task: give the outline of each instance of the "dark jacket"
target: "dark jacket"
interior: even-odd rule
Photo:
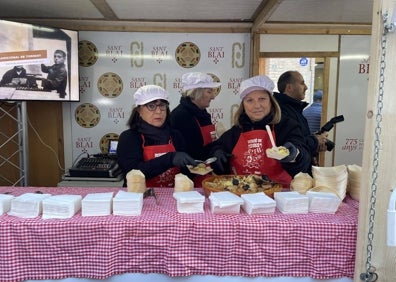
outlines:
[[[66,91],[65,93],[67,82],[67,71],[65,65],[66,64],[55,64],[51,66],[46,66],[42,63],[41,68],[41,69],[44,73],[48,73],[47,79],[43,79],[42,85],[44,90],[55,90],[62,96],[66,95]]]
[[[1,80],[0,85],[3,86],[12,83],[12,79],[15,78],[27,78],[27,76],[26,69],[22,68],[21,70],[20,68],[20,74],[17,73],[18,69],[15,65],[15,67],[7,71],[3,76]]]
[[[142,135],[144,135],[145,145],[147,146],[168,144],[170,137],[177,152],[178,151],[184,151],[185,145],[184,139],[178,131],[169,129],[161,129],[151,126],[146,123],[143,130],[140,126],[137,130],[128,129],[120,134],[117,149],[117,155],[118,163],[124,176],[124,180],[125,182],[125,177],[128,172],[133,169],[140,170],[145,175],[146,179],[150,179],[164,172],[170,168],[174,167],[173,162],[174,152],[167,153],[161,156],[144,162],[143,153],[143,142]],[[188,171],[180,171],[183,173],[188,174]]]
[[[183,97],[180,99],[180,103],[171,113],[170,118],[171,122],[171,126],[181,132],[183,136],[186,143],[186,152],[195,159],[200,159],[204,160],[209,157],[210,149],[213,143],[203,146],[203,138],[198,123],[202,126],[204,126],[212,124],[210,115],[206,109],[200,109],[193,103],[189,97]]]
[[[312,157],[316,156],[318,149],[318,143],[317,139],[310,131],[307,120],[303,115],[303,109],[309,104],[306,102],[297,100],[290,97],[285,94],[274,92],[274,96],[278,102],[280,106],[282,112],[282,116],[285,116],[289,118],[298,122],[301,127],[304,138],[309,151]]]
[[[300,152],[295,162],[285,163],[281,163],[282,167],[293,177],[300,172],[310,172],[311,164],[311,158],[305,143],[300,126],[293,120],[286,117],[282,117],[280,122],[274,126],[274,128],[276,139],[276,145],[281,146],[290,141]],[[244,114],[242,114],[239,120],[242,127],[238,126],[233,126],[220,137],[215,143],[213,147],[213,152],[220,148],[230,155],[238,140],[241,133],[244,132],[261,129],[266,131],[265,126],[272,118],[268,117],[259,122],[253,122]],[[225,171],[225,174],[231,174],[230,166],[226,164],[228,171]]]

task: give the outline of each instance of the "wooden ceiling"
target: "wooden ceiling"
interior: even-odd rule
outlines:
[[[69,0],[65,1],[43,0],[0,0],[0,19],[11,20],[40,24],[50,24],[55,26],[80,30],[126,30],[145,31],[208,31],[216,32],[221,31],[236,32],[245,31],[265,33],[272,29],[276,29],[280,32],[287,30],[299,30],[303,29],[307,31],[325,33],[335,29],[370,31],[373,11],[373,0],[199,0]]]

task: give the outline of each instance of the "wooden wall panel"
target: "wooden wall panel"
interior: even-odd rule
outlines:
[[[57,186],[57,183],[60,182],[63,171],[60,167],[64,165],[63,127],[62,110],[62,104],[58,102],[40,102],[27,102],[28,123],[29,171],[28,182],[29,186],[44,186],[48,187]],[[35,130],[37,131],[38,135],[36,134]]]

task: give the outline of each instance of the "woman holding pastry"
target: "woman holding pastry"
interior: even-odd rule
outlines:
[[[234,117],[234,125],[217,140],[212,150],[217,159],[213,166],[217,174],[234,174],[243,175],[252,174],[268,176],[271,180],[288,186],[293,176],[300,172],[308,172],[311,164],[309,154],[306,147],[301,129],[297,122],[281,115],[281,110],[273,95],[274,83],[269,77],[263,75],[250,78],[241,82],[239,94],[242,101]]]
[[[140,170],[145,176],[147,183],[147,187],[174,187],[174,183],[175,175],[181,172],[186,175],[190,173],[186,167],[188,165],[197,166],[196,161],[184,151],[185,147],[185,142],[183,137],[178,131],[171,128],[169,120],[169,96],[165,89],[155,85],[147,85],[138,89],[134,94],[135,106],[128,121],[129,128],[120,134],[119,141],[117,149],[118,163],[124,175],[124,187],[126,187],[126,181],[125,176],[132,170]]]
[[[215,97],[215,88],[220,86],[221,84],[213,81],[213,78],[208,74],[200,72],[190,72],[182,75],[181,81],[182,85],[182,96],[179,104],[171,113],[170,119],[172,127],[180,131],[186,142],[186,152],[195,159],[201,160],[205,160],[210,157],[209,153],[214,140],[216,140],[216,126],[212,123],[211,116],[207,110],[211,102]],[[196,176],[195,181],[197,186],[201,186],[202,177]]]
[[[181,79],[182,85],[182,96],[179,104],[176,108],[172,110],[170,119],[173,128],[175,128],[181,132],[186,142],[186,152],[190,154],[193,158],[205,160],[209,157],[210,146],[216,138],[216,129],[214,124],[212,123],[211,116],[207,111],[211,101],[215,98],[215,93],[214,88],[218,87],[222,84],[213,81],[213,78],[208,74],[200,72],[192,72],[183,74]]]

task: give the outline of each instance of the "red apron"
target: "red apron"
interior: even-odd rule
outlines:
[[[200,126],[200,125],[197,119],[197,122],[200,129],[203,140],[203,146],[207,145],[211,143],[217,139],[215,125],[211,124],[206,126]],[[202,187],[202,182],[203,180],[212,175],[206,175],[200,176],[202,175],[196,175],[193,180],[194,182],[194,186],[197,187]]]
[[[146,179],[146,187],[174,187],[174,181],[175,175],[179,173],[180,171],[178,167],[172,167],[161,174],[157,176],[150,179]],[[143,141],[143,157],[145,161],[153,159],[169,152],[174,152],[176,151],[171,141],[169,144],[159,145],[148,146],[144,146],[144,138],[142,135]]]
[[[265,152],[267,148],[271,148],[272,147],[268,133],[264,130],[254,130],[252,131],[241,133],[241,134],[232,152],[233,156],[231,160],[231,167],[234,167],[238,175],[256,174],[257,175],[266,175],[275,182],[278,182],[289,187],[292,178],[282,167],[279,161],[267,157]],[[276,137],[272,130],[275,141]]]
[[[213,124],[208,125],[204,126],[200,126],[200,125],[197,119],[197,122],[200,129],[203,140],[203,146],[207,145],[211,143],[217,139],[216,136],[216,132],[215,125]]]

